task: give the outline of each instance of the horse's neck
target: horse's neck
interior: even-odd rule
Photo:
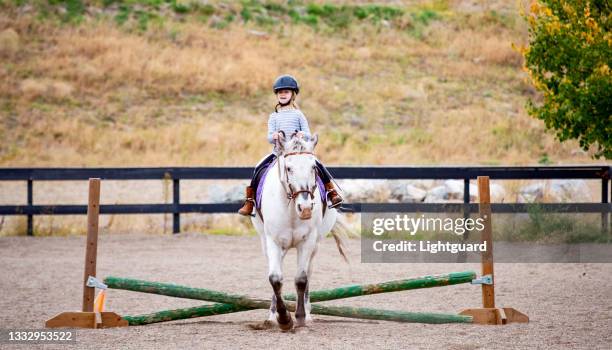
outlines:
[[[273,165],[269,170],[265,180],[267,186],[264,187],[268,194],[275,194],[281,197],[285,197],[286,195],[285,191],[281,182],[280,175],[280,161],[277,157],[277,159]]]

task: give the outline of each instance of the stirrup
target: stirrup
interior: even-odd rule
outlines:
[[[247,198],[246,201],[249,201],[253,203],[253,206],[251,212],[248,216],[252,217],[256,217],[257,208],[256,207],[256,202],[254,198]]]
[[[335,204],[332,203],[332,204],[327,207],[330,208],[330,209],[339,207],[343,202],[343,200],[341,200],[341,201]]]
[[[339,202],[335,204],[333,204],[326,206],[330,209],[333,209],[339,207],[342,203],[342,201]]]

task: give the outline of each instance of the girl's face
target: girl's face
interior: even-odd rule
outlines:
[[[284,105],[285,104],[286,104],[291,100],[293,93],[293,91],[288,89],[285,89],[277,91],[277,97],[279,102]]]

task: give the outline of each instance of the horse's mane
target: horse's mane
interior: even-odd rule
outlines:
[[[303,139],[296,137],[294,137],[289,140],[285,146],[285,152],[289,153],[290,152],[302,152],[309,151],[308,145],[306,141]]]

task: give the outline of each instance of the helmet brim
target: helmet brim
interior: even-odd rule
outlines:
[[[281,86],[274,88],[274,93],[276,93],[280,90],[291,90],[295,92],[297,94],[299,93],[299,89],[297,89],[293,86]]]

